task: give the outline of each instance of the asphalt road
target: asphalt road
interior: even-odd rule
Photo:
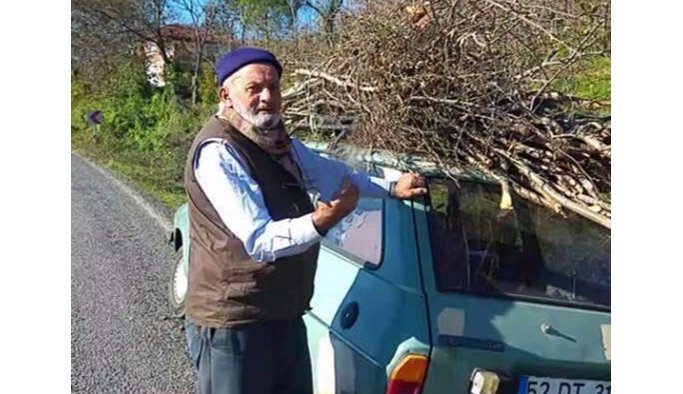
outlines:
[[[167,281],[174,254],[166,243],[168,216],[155,209],[154,205],[107,172],[96,168],[72,154],[71,165],[71,355],[72,393],[191,393],[194,376],[185,348],[185,339],[181,321],[170,318],[166,306]]]

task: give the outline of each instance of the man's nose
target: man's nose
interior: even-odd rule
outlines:
[[[266,88],[265,88],[261,91],[260,96],[260,101],[263,102],[270,102],[272,98],[272,95],[270,89]]]

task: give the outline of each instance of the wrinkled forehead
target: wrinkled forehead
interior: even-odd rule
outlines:
[[[253,63],[243,67],[234,74],[234,81],[241,84],[245,84],[250,82],[259,83],[264,83],[266,82],[271,83],[279,81],[279,75],[277,69],[269,63]]]

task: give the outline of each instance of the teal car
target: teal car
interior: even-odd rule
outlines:
[[[555,211],[501,191],[501,185],[479,173],[450,171],[449,175],[432,163],[381,152],[341,149],[330,155],[325,144],[309,144],[321,154],[335,156],[376,176],[395,179],[402,170],[419,170],[428,180],[429,196],[415,201],[362,198],[356,210],[330,231],[322,242],[310,311],[305,316],[316,393],[440,393],[611,394],[610,231],[572,213]],[[186,204],[176,212],[171,244],[179,254],[171,276],[169,302],[176,315],[182,315],[188,273],[189,225]]]

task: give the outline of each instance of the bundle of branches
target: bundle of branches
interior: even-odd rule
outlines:
[[[582,0],[453,0],[424,2],[406,1],[374,2],[345,23],[335,46],[325,51],[313,62],[289,61],[296,64],[292,73],[297,83],[284,94],[284,116],[290,127],[316,133],[333,118],[335,132],[345,134],[344,119],[353,124],[352,142],[366,146],[420,155],[437,163],[455,178],[455,172],[448,169],[473,166],[500,180],[504,190],[511,188],[521,195],[558,211],[571,210],[610,229],[611,132],[610,117],[592,113],[585,100],[548,91],[552,81],[573,68],[579,60],[609,54],[609,2]]]

